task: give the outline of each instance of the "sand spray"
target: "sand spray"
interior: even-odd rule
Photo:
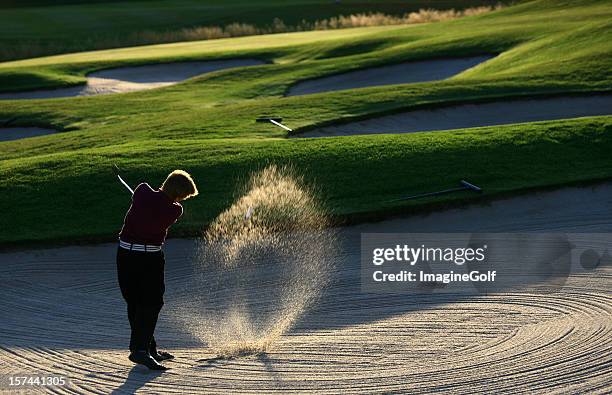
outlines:
[[[333,276],[333,265],[330,258],[336,255],[337,243],[335,232],[330,226],[329,220],[310,189],[304,186],[303,180],[288,169],[271,165],[252,175],[246,186],[246,192],[229,208],[219,215],[202,237],[192,279],[193,285],[201,294],[186,304],[183,314],[186,329],[196,338],[206,343],[210,349],[220,357],[232,357],[265,352],[284,333],[297,323],[317,300]]]

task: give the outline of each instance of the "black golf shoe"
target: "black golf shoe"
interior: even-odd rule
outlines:
[[[165,351],[156,351],[158,350],[151,352],[151,356],[158,362],[162,362],[162,361],[174,359],[173,355]]]
[[[152,370],[156,370],[163,371],[168,369],[168,368],[158,363],[158,361],[151,356],[147,351],[135,351],[130,354],[128,358],[134,363],[141,364],[147,367]]]

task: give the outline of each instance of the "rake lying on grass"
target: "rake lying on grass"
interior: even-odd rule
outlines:
[[[471,190],[482,194],[482,189],[479,187],[464,180],[460,181],[461,186],[459,187],[447,189],[439,191],[418,194],[416,195],[407,196],[392,200],[389,202],[394,202],[414,199],[423,197],[434,196],[455,192],[465,190]]]

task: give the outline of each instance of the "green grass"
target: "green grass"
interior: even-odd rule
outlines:
[[[2,101],[0,108],[0,121],[14,125],[52,126],[67,132],[18,141],[0,143],[0,207],[6,214],[0,217],[0,245],[37,242],[110,239],[118,229],[129,200],[110,172],[110,163],[119,163],[132,183],[146,180],[156,185],[170,169],[183,168],[194,173],[200,185],[201,196],[185,203],[187,213],[172,235],[194,234],[232,202],[237,187],[249,172],[268,163],[291,164],[317,186],[330,211],[342,219],[411,212],[435,204],[444,204],[472,198],[468,193],[402,203],[384,203],[400,195],[440,189],[466,178],[485,188],[485,196],[612,178],[612,117],[596,117],[444,132],[287,140],[282,130],[253,122],[258,115],[274,113],[283,115],[289,125],[297,129],[353,118],[451,102],[488,100],[499,97],[611,91],[612,81],[609,72],[612,50],[612,6],[606,1],[575,1],[541,0],[512,7],[487,15],[428,25],[341,30],[162,45],[93,52],[0,63],[0,88],[8,90],[79,83],[89,71],[125,64],[241,56],[263,58],[272,64],[210,74],[168,88],[120,95],[33,101]],[[294,81],[366,66],[435,57],[471,55],[500,52],[498,57],[448,80],[287,98],[280,97]]]
[[[464,9],[472,6],[497,4],[497,0],[424,0],[410,1],[390,0],[371,2],[348,0],[336,3],[332,0],[225,0],[221,1],[201,0],[103,1],[75,1],[26,0],[10,2],[5,6],[0,5],[0,54],[19,56],[28,52],[35,56],[132,45],[138,43],[137,32],[165,32],[197,26],[224,26],[234,22],[246,23],[259,27],[270,26],[275,18],[279,18],[289,25],[295,25],[304,20],[310,22],[345,14],[376,12],[398,15],[424,8],[448,9],[453,8]]]

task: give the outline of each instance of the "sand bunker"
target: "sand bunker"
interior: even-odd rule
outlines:
[[[12,127],[10,128],[0,128],[0,142],[4,141],[8,141],[22,139],[26,138],[39,136],[56,133],[56,131],[52,129],[48,129],[35,127]]]
[[[612,213],[609,209],[612,183],[586,188],[572,188],[495,201],[485,206],[480,205],[342,229],[340,250],[334,258],[339,268],[337,280],[308,314],[266,354],[221,361],[182,325],[181,306],[189,305],[202,290],[190,289],[193,255],[200,242],[193,240],[170,240],[166,248],[167,298],[157,330],[159,344],[177,355],[169,374],[156,375],[131,366],[126,351],[129,329],[125,317],[125,307],[116,285],[115,243],[86,247],[71,247],[0,254],[0,374],[39,374],[65,376],[70,384],[57,392],[134,394],[137,390],[159,393],[317,392],[386,393],[610,393],[610,354],[612,350],[612,270],[608,265],[570,276],[562,289],[552,293],[515,293],[461,298],[445,295],[368,294],[360,292],[359,245],[361,232],[507,231],[612,232]],[[262,295],[261,309],[266,307],[267,278],[264,270],[259,277],[246,277],[252,295]],[[219,304],[225,303],[230,291],[217,294]]]
[[[66,88],[9,93],[0,93],[0,99],[41,99],[121,93],[158,88],[176,84],[184,80],[203,74],[225,69],[264,64],[265,62],[255,59],[234,59],[229,60],[191,62],[160,64],[117,68],[94,72],[88,75],[86,85]]]
[[[561,119],[589,116],[612,115],[612,95],[579,96],[573,96],[537,99],[513,100],[508,100],[476,104],[466,104],[442,107],[424,110],[416,110],[330,126],[325,126],[293,135],[290,137],[322,137],[385,133],[392,134],[455,129]]]
[[[416,61],[393,65],[365,69],[314,79],[302,81],[290,87],[286,96],[293,96],[350,89],[386,85],[412,83],[446,79],[494,57],[495,56],[475,56],[475,57],[428,60],[426,61]]]

